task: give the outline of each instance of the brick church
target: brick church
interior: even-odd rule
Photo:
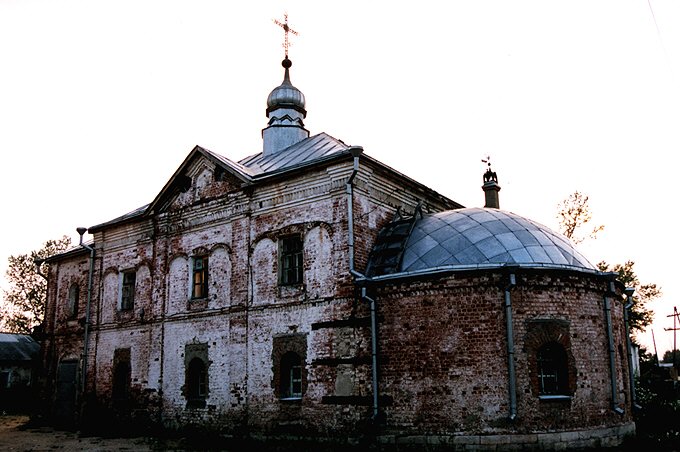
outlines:
[[[531,220],[500,209],[498,179],[490,168],[484,176],[480,199],[486,206],[466,208],[364,153],[361,147],[348,145],[323,132],[311,136],[303,123],[307,113],[304,94],[291,83],[291,60],[283,59],[283,81],[267,98],[262,152],[237,162],[196,145],[151,203],[105,223],[79,229],[82,245],[50,258],[43,358],[50,416],[67,423],[116,418],[170,428],[199,427],[227,434],[273,438],[322,437],[352,442],[368,435],[383,444],[438,444],[449,447],[476,445],[555,448],[615,445],[635,430],[631,410],[634,403],[629,338],[625,321],[626,289],[609,273],[599,272],[566,238]]]

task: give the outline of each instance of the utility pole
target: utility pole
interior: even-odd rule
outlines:
[[[654,352],[656,360],[656,366],[659,367],[659,364],[658,353],[655,338],[654,334],[654,330],[652,328],[651,333],[652,331],[652,337],[654,348]]]
[[[667,315],[667,317],[673,317],[674,324],[672,328],[664,328],[665,331],[673,331],[674,336],[673,349],[673,366],[677,371],[677,363],[676,359],[677,349],[677,332],[680,328],[677,327],[679,313],[678,312],[677,307],[674,307],[674,313],[670,315]]]

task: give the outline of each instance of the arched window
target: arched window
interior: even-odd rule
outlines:
[[[281,360],[280,373],[281,382],[280,389],[281,399],[300,399],[302,396],[302,369],[300,356],[296,353],[289,351],[283,355]]]
[[[206,366],[203,360],[196,357],[190,361],[187,368],[186,381],[186,391],[188,402],[195,405],[204,405],[208,390],[208,376]]]
[[[548,342],[540,347],[537,352],[537,359],[539,390],[539,395],[569,395],[568,374],[568,359],[567,354],[563,346],[556,342]]]
[[[79,299],[79,286],[77,283],[73,283],[69,289],[69,296],[68,300],[67,313],[69,317],[75,317],[78,311]]]

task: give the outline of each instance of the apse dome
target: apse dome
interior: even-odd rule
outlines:
[[[381,264],[386,260],[384,251],[375,247],[369,261],[369,267],[374,275],[425,270],[441,267],[468,267],[490,268],[509,265],[525,267],[544,267],[596,271],[595,267],[582,255],[578,252],[567,238],[536,222],[510,212],[486,208],[466,208],[417,217],[407,237],[401,241],[400,261],[393,268]],[[383,238],[383,243],[390,242],[394,248],[395,241]]]

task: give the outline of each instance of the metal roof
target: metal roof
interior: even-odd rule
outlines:
[[[261,153],[250,156],[243,159],[237,163],[249,169],[254,176],[263,176],[269,173],[276,172],[308,164],[320,159],[349,150],[349,146],[325,133],[321,133],[307,138],[283,150],[271,155],[265,155]]]
[[[40,346],[31,336],[18,334],[0,333],[0,361],[30,361],[37,356]]]
[[[446,211],[417,219],[407,240],[403,241],[403,252],[397,272],[409,272],[446,267],[466,267],[491,268],[509,265],[573,269],[595,271],[595,267],[582,255],[578,252],[567,238],[538,223],[513,213],[495,209],[473,208]],[[381,259],[380,252],[374,252],[369,262],[369,266]]]

